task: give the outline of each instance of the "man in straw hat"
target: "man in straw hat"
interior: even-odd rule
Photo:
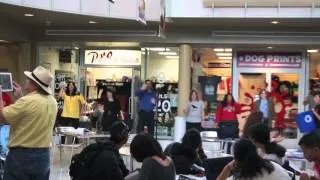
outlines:
[[[49,149],[52,137],[52,132],[57,112],[57,105],[56,101],[52,95],[52,91],[50,85],[53,79],[53,77],[49,71],[43,67],[39,66],[31,72],[24,72],[27,78],[25,84],[25,89],[26,95],[22,96],[20,84],[14,83],[15,94],[20,96],[14,104],[6,107],[3,106],[3,100],[0,96],[0,123],[7,123],[11,125],[11,131],[8,145],[10,150],[6,160],[5,167],[4,180],[21,180],[25,179],[44,180],[48,180],[50,172],[50,156]],[[2,90],[0,86],[0,95]]]

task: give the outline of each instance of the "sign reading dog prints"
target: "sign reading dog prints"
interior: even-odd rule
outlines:
[[[290,52],[286,53],[282,52],[238,52],[236,58],[238,67],[255,68],[301,68],[303,59],[302,53],[296,52]]]

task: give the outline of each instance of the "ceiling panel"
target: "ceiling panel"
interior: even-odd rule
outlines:
[[[316,7],[320,5],[320,0],[203,0],[203,2],[204,6],[208,8],[217,7],[245,7],[246,2],[247,3],[247,7],[277,7],[280,2],[280,7],[311,7],[314,1]]]

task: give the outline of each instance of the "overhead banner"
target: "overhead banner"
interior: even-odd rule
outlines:
[[[159,30],[159,37],[164,38],[165,38],[166,26],[166,11],[165,4],[166,4],[165,0],[160,0],[160,15]]]
[[[303,59],[302,53],[298,52],[238,52],[236,57],[237,67],[256,68],[301,68]]]
[[[137,17],[137,21],[144,25],[147,25],[146,18],[146,5],[145,0],[137,0],[138,2],[138,10]]]
[[[127,65],[125,66],[132,65],[140,65],[141,63],[141,51],[137,50],[85,50],[85,64],[88,65],[117,65],[122,66]]]

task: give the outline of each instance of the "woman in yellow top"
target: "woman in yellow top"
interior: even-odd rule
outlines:
[[[69,82],[65,92],[63,88],[60,90],[59,97],[63,99],[64,101],[63,111],[61,117],[62,117],[61,121],[61,125],[64,126],[71,126],[75,128],[79,128],[79,120],[81,113],[81,109],[85,107],[86,102],[83,97],[77,90],[76,86],[74,82]]]

